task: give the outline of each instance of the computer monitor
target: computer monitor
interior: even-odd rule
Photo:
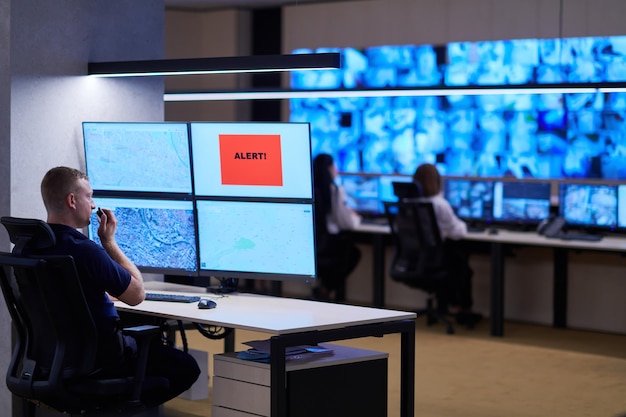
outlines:
[[[450,178],[444,180],[444,196],[451,205],[457,216],[462,219],[474,223],[490,223],[493,219],[493,196],[494,182],[486,180],[454,179]]]
[[[616,185],[581,183],[561,183],[559,186],[559,215],[565,219],[568,225],[581,228],[590,229],[595,229],[614,230],[618,224],[618,188]]]
[[[618,188],[618,228],[622,231],[626,231],[626,185],[619,185]]]
[[[119,192],[180,193],[188,195],[192,193],[192,181],[190,148],[187,123],[153,122],[83,122],[83,132],[86,167],[86,172],[90,179],[90,183],[95,192],[102,191]]]
[[[339,178],[336,180],[344,189],[346,193],[348,206],[363,215],[377,215],[382,213],[381,209],[381,205],[379,197],[379,180],[377,176],[372,176],[353,174],[340,174]]]
[[[190,124],[194,171],[195,196],[206,197],[288,198],[293,199],[312,199],[312,166],[309,123],[243,123],[235,122],[227,123],[199,122]]]
[[[195,275],[197,271],[197,257],[196,232],[194,217],[193,201],[181,201],[161,199],[94,197],[94,202],[98,207],[111,209],[118,221],[115,237],[118,244],[122,250],[128,257],[141,271],[188,276]],[[88,231],[89,238],[97,243],[101,243],[97,233],[99,222],[95,210],[92,215]]]
[[[494,221],[501,223],[510,223],[522,225],[537,225],[543,220],[549,217],[550,213],[551,183],[547,182],[503,181],[497,181],[494,185],[494,196],[493,213]]]
[[[404,175],[381,175],[379,178],[379,198],[381,202],[393,202],[399,199],[394,191],[394,187],[393,183],[412,183],[412,177]]]
[[[313,203],[303,203],[209,200],[197,200],[199,259],[199,275],[220,278],[237,278],[311,282],[315,280],[316,273]]]

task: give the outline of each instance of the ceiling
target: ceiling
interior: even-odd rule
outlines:
[[[317,3],[334,1],[338,0],[165,0],[165,4],[166,8],[186,9],[207,10],[234,8],[260,8],[273,7],[287,5],[296,5],[306,3]]]

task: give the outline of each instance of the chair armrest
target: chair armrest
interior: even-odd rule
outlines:
[[[135,383],[132,401],[139,403],[141,395],[143,383],[145,379],[145,375],[149,350],[151,344],[150,342],[159,334],[161,330],[159,326],[151,325],[141,325],[122,329],[122,333],[134,337],[137,342],[138,351],[137,366],[135,370]]]
[[[137,326],[121,329],[123,333],[132,337],[138,340],[138,341],[142,341],[153,337],[160,332],[160,327],[155,325],[141,325]]]

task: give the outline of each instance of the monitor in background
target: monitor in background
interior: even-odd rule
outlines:
[[[354,174],[341,174],[336,180],[345,190],[347,197],[347,204],[353,209],[362,215],[367,216],[375,216],[382,213],[381,208],[381,204],[379,198],[379,182],[377,176],[370,176]]]
[[[626,185],[619,185],[618,188],[618,226],[622,231],[626,231]]]
[[[444,196],[451,205],[457,216],[462,219],[471,223],[490,223],[493,218],[493,196],[494,182],[484,180],[450,179],[444,179]]]
[[[494,221],[501,223],[509,223],[523,225],[536,225],[550,216],[551,183],[547,182],[498,181],[494,185],[494,198],[493,213]]]
[[[192,194],[191,162],[188,129],[187,123],[149,122],[83,122],[83,132],[86,167],[86,172],[90,179],[90,183],[94,191],[175,193]]]
[[[196,274],[197,268],[197,256],[193,202],[156,199],[94,197],[94,202],[98,207],[107,208],[113,211],[118,221],[117,229],[115,234],[117,243],[130,260],[142,271],[167,274],[190,275]],[[91,218],[91,223],[88,229],[89,238],[100,245],[100,240],[97,234],[99,222],[95,210]]]
[[[390,175],[381,175],[379,178],[379,197],[381,204],[386,201],[391,202],[397,201],[398,198],[395,192],[393,183],[412,183],[412,176]]]
[[[199,258],[201,275],[219,278],[246,278],[250,279],[314,281],[316,275],[313,212],[313,204],[269,202],[197,200]]]
[[[613,185],[582,183],[561,183],[559,186],[559,215],[565,219],[568,225],[588,229],[598,229],[611,230],[615,229],[617,225],[618,203],[617,193],[618,187]]]
[[[194,172],[195,196],[207,197],[285,198],[304,199],[312,199],[312,166],[309,123],[225,123],[199,122],[190,124]]]

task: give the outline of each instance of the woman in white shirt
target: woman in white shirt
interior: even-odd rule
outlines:
[[[450,204],[442,195],[442,179],[435,165],[431,164],[421,164],[416,170],[413,176],[413,181],[421,186],[422,194],[421,200],[431,202],[434,210],[441,237],[444,241],[444,247],[447,264],[450,270],[450,282],[448,288],[441,292],[437,293],[438,307],[442,309],[452,308],[458,323],[472,325],[481,319],[481,315],[470,311],[473,303],[472,292],[472,280],[473,271],[469,264],[469,253],[461,239],[466,235],[467,231],[466,223],[457,217]]]
[[[342,186],[335,183],[337,175],[337,169],[331,154],[318,154],[313,161],[313,177],[315,198],[316,259],[319,285],[314,292],[314,298],[341,302],[345,301],[345,283],[347,278],[357,265],[361,257],[361,252],[352,240],[350,235],[342,232],[354,229],[360,222],[360,216],[347,205],[346,193]]]

